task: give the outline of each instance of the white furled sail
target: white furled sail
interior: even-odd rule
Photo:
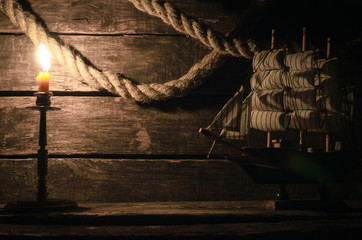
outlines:
[[[290,53],[284,50],[274,50],[274,30],[272,31],[271,50],[255,53],[252,61],[253,73],[250,78],[250,89],[245,85],[230,99],[207,128],[200,128],[199,132],[212,139],[213,143],[208,153],[207,158],[211,154],[217,141],[234,150],[230,154],[226,153],[226,158],[242,167],[253,179],[257,183],[272,183],[281,185],[281,193],[285,192],[285,183],[302,183],[311,181],[325,184],[326,180],[335,182],[340,175],[347,176],[358,163],[358,158],[354,158],[356,151],[344,151],[348,148],[355,150],[353,146],[355,142],[352,125],[354,106],[354,98],[353,87],[347,86],[342,87],[339,83],[340,78],[337,59],[317,59],[318,51],[306,51],[305,28],[303,28],[303,37],[302,52]],[[306,171],[300,171],[294,167],[295,163],[302,164]],[[330,56],[330,44],[328,44],[326,57]],[[325,148],[325,152],[321,152],[321,148]],[[228,140],[241,140],[240,142]],[[221,130],[217,135],[216,130]],[[251,92],[247,94],[246,89]]]
[[[264,52],[255,53],[254,58],[253,56],[252,64],[254,71],[261,71],[279,69],[283,69],[284,65],[283,61],[285,53],[284,51],[275,51],[277,52],[269,51],[262,51]]]
[[[299,88],[295,89],[292,89],[288,91],[285,91],[284,98],[284,105],[285,109],[294,110],[317,110],[316,97],[316,89],[314,88],[307,88],[305,89]]]
[[[340,74],[340,69],[338,59],[336,58],[332,58],[330,59],[320,59],[316,60],[316,68],[319,69],[319,78],[315,80],[318,81],[323,81],[327,80],[331,78],[336,78],[336,79],[340,78],[341,72]],[[319,85],[321,83],[319,83],[315,85]]]
[[[341,132],[348,129],[353,111],[353,93],[340,93],[338,82],[340,77],[337,59],[317,59],[317,53],[312,51],[288,54],[284,51],[270,51],[255,53],[252,63],[254,72],[250,79],[250,85],[251,91],[245,99],[243,86],[228,102],[217,115],[207,130],[220,129],[224,138],[231,139],[244,140],[251,133],[250,129],[272,132],[277,131],[285,131],[289,129],[317,132]]]
[[[256,55],[253,61],[254,73],[250,81],[250,85],[252,90],[250,102],[251,117],[250,120],[251,127],[263,131],[282,131],[287,128],[302,130],[319,131],[330,132],[333,125],[334,131],[343,131],[346,125],[343,119],[350,116],[344,112],[350,111],[350,104],[342,99],[347,99],[339,92],[338,80],[340,76],[337,59],[330,59],[318,60],[316,52],[311,51],[288,54],[283,51],[279,52],[267,51]],[[327,125],[329,116],[332,118],[331,123]]]
[[[315,84],[317,88],[316,97],[316,103],[321,112],[322,131],[327,132],[342,132],[351,129],[351,120],[353,108],[353,92],[348,92],[342,93],[340,90],[340,69],[338,59],[334,58],[332,59],[321,59],[316,61],[316,66],[318,70],[315,80]]]
[[[252,90],[250,100],[250,107],[251,111],[250,116],[250,127],[258,130],[267,131],[283,131],[287,129],[289,124],[289,117],[291,117],[284,112],[284,90],[287,86],[287,82],[288,78],[284,63],[285,53],[284,51],[265,51],[260,53],[256,53],[253,59],[253,65],[254,73],[250,81],[251,88]]]
[[[291,113],[290,125],[288,126],[291,128],[302,130],[319,130],[321,127],[320,119],[320,115],[319,111],[309,110],[297,110]]]
[[[315,66],[315,60],[316,56],[314,52],[313,51],[309,51],[307,52],[300,52],[292,54],[287,54],[285,57],[284,63],[286,67],[288,67],[290,71],[294,71],[307,70],[313,69]]]
[[[336,58],[332,59],[328,59],[318,60],[316,63],[317,68],[319,69],[318,73],[315,77],[314,84],[320,88],[325,94],[330,95],[330,96],[334,94],[339,93],[339,87],[340,89],[339,83],[340,73],[340,69],[338,64],[338,60]]]
[[[312,88],[315,86],[315,82],[316,74],[317,73],[316,69],[308,69],[310,70],[300,71],[295,71],[290,70],[287,75],[288,77],[286,81],[286,86],[290,87],[291,88]]]
[[[284,113],[285,112],[271,111],[266,111],[252,110],[251,112],[250,123],[250,127],[256,129],[266,131],[284,131],[288,128],[290,117],[289,115]]]
[[[256,90],[260,89],[267,90],[278,89],[282,89],[286,87],[287,78],[285,77],[287,76],[285,71],[281,69],[277,69],[277,70],[264,71],[260,71],[253,74],[250,80],[250,85],[252,90]]]
[[[324,112],[337,113],[341,113],[342,111],[342,104],[341,100],[343,97],[341,93],[337,93],[334,95],[333,96],[322,93],[324,92],[318,91],[317,92],[316,101],[318,108],[319,109]]]
[[[260,90],[254,91],[252,95],[250,100],[251,104],[251,109],[255,110],[276,111],[283,111],[283,100],[284,90],[280,89],[276,89],[278,90]]]

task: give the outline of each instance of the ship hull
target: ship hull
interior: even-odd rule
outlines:
[[[277,148],[243,148],[244,154],[239,156],[229,156],[226,158],[242,167],[248,173],[255,183],[262,184],[298,184],[303,183],[340,182],[353,172],[358,166],[361,158],[360,154],[356,152],[345,151],[309,153],[296,150]]]

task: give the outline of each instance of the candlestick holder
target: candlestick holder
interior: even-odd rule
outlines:
[[[48,152],[45,148],[47,144],[47,134],[46,115],[47,111],[61,110],[56,107],[51,107],[51,103],[50,99],[53,94],[50,92],[37,92],[33,94],[36,96],[36,106],[26,107],[29,109],[40,111],[39,139],[39,146],[40,148],[37,153],[37,168],[38,184],[37,188],[36,201],[18,201],[14,203],[8,203],[3,210],[11,212],[35,212],[71,210],[77,207],[77,203],[73,201],[68,200],[52,199],[47,198],[48,195],[46,182],[48,159]]]

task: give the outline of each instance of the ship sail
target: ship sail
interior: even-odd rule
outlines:
[[[288,79],[287,73],[284,68],[285,51],[267,51],[255,54],[253,62],[253,70],[255,72],[251,78],[251,86],[252,88],[250,106],[251,111],[250,126],[251,128],[264,131],[285,131],[289,125],[290,117],[284,110],[284,97]]]
[[[330,40],[328,39],[326,59],[318,59],[318,51],[305,51],[305,28],[303,28],[303,37],[302,52],[290,53],[285,50],[274,50],[274,29],[272,33],[271,50],[255,53],[252,60],[253,73],[250,77],[249,85],[243,85],[240,89],[225,105],[207,128],[200,128],[199,132],[214,140],[207,157],[211,154],[217,141],[239,153],[227,154],[226,158],[240,166],[251,176],[255,183],[268,183],[280,184],[281,190],[278,197],[285,201],[289,199],[285,189],[285,183],[307,183],[312,182],[322,184],[342,179],[355,169],[360,159],[353,146],[354,140],[352,129],[354,103],[353,87],[341,86],[341,76],[338,66],[338,59],[329,58]],[[266,147],[259,147],[261,135],[266,132]],[[321,188],[320,194],[321,198],[328,199],[325,189]],[[348,143],[342,149],[342,141]],[[242,140],[238,142],[228,140]],[[326,151],[319,151],[324,147]],[[335,143],[333,148],[332,141]]]
[[[248,97],[244,100],[244,87],[242,86],[238,92],[230,99],[216,116],[211,124],[206,128],[207,130],[216,129],[222,129],[222,133],[227,139],[240,140],[244,140],[248,136],[250,127],[248,123],[249,117],[249,112]]]
[[[348,129],[350,120],[351,102],[351,96],[347,97],[339,90],[338,82],[340,78],[337,59],[318,59],[316,52],[312,51],[293,53],[288,53],[282,50],[276,51],[271,50],[257,53],[253,56],[252,64],[254,72],[250,79],[250,94],[244,98],[244,86],[234,95],[217,115],[207,130],[222,129],[222,134],[225,138],[234,139],[245,139],[252,129],[271,132],[292,129],[331,133]]]

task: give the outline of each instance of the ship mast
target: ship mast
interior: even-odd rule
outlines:
[[[272,29],[271,36],[271,50],[275,49],[274,48],[275,38],[275,29]]]
[[[328,132],[327,131],[325,138],[325,150],[326,152],[330,152],[330,136]],[[331,39],[332,38],[327,38],[327,44],[326,59],[329,59],[330,57],[331,40]]]
[[[329,59],[330,57],[331,43],[331,39],[329,36],[327,39],[327,48],[326,55],[326,59]]]
[[[306,27],[303,27],[303,31],[302,42],[302,52],[305,52],[306,50]]]
[[[306,50],[306,27],[303,27],[302,44],[302,52],[305,52]],[[303,149],[303,143],[304,145],[303,138],[303,130],[300,130],[299,133],[299,150],[302,151]]]
[[[272,29],[271,34],[271,50],[275,49],[274,48],[275,40],[275,29]],[[270,148],[271,146],[271,133],[269,130],[267,133],[267,148]]]

